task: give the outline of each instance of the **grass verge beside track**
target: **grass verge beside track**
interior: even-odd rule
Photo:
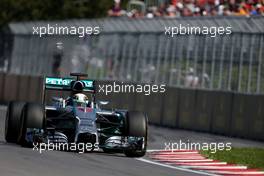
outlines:
[[[252,168],[264,170],[264,148],[233,148],[229,151],[218,151],[215,153],[211,153],[211,151],[201,151],[200,153],[207,157],[211,159],[222,161],[224,161],[230,164],[239,164],[247,166],[250,168]]]

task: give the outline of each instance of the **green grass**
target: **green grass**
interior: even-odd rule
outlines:
[[[229,151],[217,151],[216,153],[212,153],[209,151],[201,151],[201,154],[211,159],[219,160],[220,161],[224,161],[230,164],[239,164],[248,166],[250,168],[257,168],[263,170],[264,170],[264,148],[233,148]]]

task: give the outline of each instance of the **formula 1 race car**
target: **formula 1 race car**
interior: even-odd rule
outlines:
[[[136,111],[120,110],[104,110],[100,108],[108,102],[96,101],[95,94],[95,80],[82,79],[88,76],[80,73],[70,74],[78,78],[61,78],[47,77],[44,79],[43,98],[43,104],[19,102],[9,102],[5,127],[5,138],[7,142],[17,143],[23,146],[31,146],[42,143],[49,144],[51,143],[56,144],[74,144],[90,144],[92,150],[98,149],[107,152],[122,152],[129,157],[141,157],[145,155],[147,144],[147,136],[148,122],[147,117],[144,113]],[[69,95],[65,98],[59,97],[52,97],[52,102],[51,106],[46,105],[46,92],[51,90],[58,91],[68,91]]]

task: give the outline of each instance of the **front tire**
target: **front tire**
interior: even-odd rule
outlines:
[[[148,121],[147,117],[144,113],[136,111],[129,111],[131,112],[127,112],[125,123],[125,130],[126,136],[137,137],[138,137],[142,138],[140,142],[140,149],[138,149],[135,145],[135,148],[129,150],[125,150],[124,153],[127,157],[142,157],[145,155],[147,146],[147,138],[148,132],[147,134],[148,128]]]
[[[24,107],[22,112],[22,116],[21,118],[22,122],[20,126],[20,132],[18,140],[18,143],[23,146],[32,145],[26,139],[27,128],[36,129],[43,129],[45,124],[45,113],[44,108],[42,105],[33,103],[27,103]]]
[[[17,102],[13,101],[9,103],[6,115],[5,126],[5,140],[10,143],[15,143],[18,141],[18,137],[20,132],[20,125],[22,122],[21,118],[22,110],[25,104],[24,102]]]

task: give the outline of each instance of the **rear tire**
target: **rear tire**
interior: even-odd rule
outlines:
[[[5,140],[10,143],[15,143],[17,142],[20,131],[20,124],[22,123],[21,118],[22,110],[25,104],[24,102],[17,102],[13,101],[9,103],[6,115],[5,126]]]
[[[136,111],[130,111],[132,112],[127,112],[125,123],[125,130],[126,136],[138,137],[142,137],[142,143],[140,151],[139,149],[137,149],[125,150],[124,153],[127,157],[141,157],[145,155],[147,146],[147,138],[148,132],[147,134],[148,126],[148,121],[147,117],[144,113]]]
[[[44,108],[42,105],[33,103],[27,103],[24,107],[22,112],[22,116],[21,118],[22,122],[20,126],[20,132],[18,140],[18,143],[23,146],[31,145],[33,144],[28,143],[28,141],[26,139],[26,133],[28,128],[37,129],[43,129],[45,125],[45,113]]]

